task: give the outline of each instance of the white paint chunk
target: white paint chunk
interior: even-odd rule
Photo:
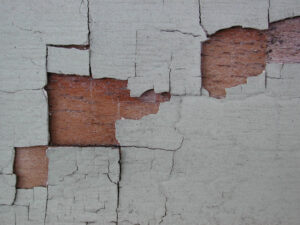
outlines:
[[[179,118],[178,110],[180,106],[180,102],[178,98],[172,96],[170,102],[160,104],[160,108],[158,114],[150,115],[146,116],[139,120],[120,120],[116,121],[116,137],[121,146],[129,146],[149,148],[154,148],[169,150],[177,150],[180,146],[183,140],[183,136],[174,128]]]
[[[271,64],[267,66],[267,94],[274,97],[281,98],[295,98],[300,97],[299,89],[300,85],[300,78],[299,74],[300,68],[300,64]]]
[[[84,75],[89,76],[89,50],[81,50],[73,48],[50,47],[48,47],[47,68],[47,72],[61,74],[67,74]]]
[[[164,92],[171,92],[172,95],[200,95],[201,85],[200,57],[201,47],[200,41],[206,37],[195,37],[189,34],[184,34],[177,31],[170,32],[168,31],[150,30],[144,31],[137,31],[136,67],[136,76],[129,79],[127,88],[131,90],[130,95],[133,97],[138,97],[147,90],[152,89],[157,93]]]
[[[281,73],[283,66],[283,64],[279,63],[267,63],[266,66],[266,72],[267,78],[275,78],[280,79],[281,77]]]
[[[20,147],[44,145],[48,145],[48,107],[47,98],[43,90],[31,90],[12,93],[0,93],[0,102],[1,106],[0,111],[0,115],[1,119],[0,124],[0,135],[1,137],[0,146],[9,147]]]
[[[13,173],[13,169],[14,159],[15,153],[14,148],[10,147],[4,147],[0,146],[0,174],[11,174]]]
[[[15,190],[16,180],[16,176],[14,175],[4,175],[0,174],[0,205],[12,205],[14,201],[15,197],[16,189]]]
[[[120,2],[102,0],[100,1],[90,1],[90,8],[92,22],[91,27],[91,61],[93,77],[98,78],[108,77],[125,80],[129,79],[128,87],[131,91],[131,96],[139,96],[149,89],[153,89],[157,92],[165,92],[171,90],[172,94],[181,95],[189,94],[194,95],[200,95],[201,80],[200,67],[200,42],[205,40],[206,36],[199,23],[199,4],[198,0],[192,0],[188,1],[182,0],[164,1],[158,0],[144,1],[128,0]]]
[[[14,202],[14,205],[21,206],[28,206],[33,203],[34,196],[33,189],[17,189],[16,198]],[[37,197],[36,195],[35,197]]]
[[[6,224],[10,225],[11,224],[16,224],[15,214],[14,211],[13,207],[9,206],[4,206],[0,205],[0,219],[1,223],[6,225]]]
[[[33,89],[39,89],[44,87],[47,79],[46,74],[46,44],[68,45],[77,44],[77,45],[88,44],[87,0],[51,0],[42,2],[37,0],[19,0],[13,1],[5,0],[1,2],[0,15],[0,73],[1,77],[0,88],[1,91],[15,91]]]
[[[47,188],[36,187],[33,189],[17,189],[16,198],[12,206],[8,206],[0,205],[0,220],[1,224],[29,225],[40,225],[44,224],[45,212],[46,203],[47,199]]]
[[[201,19],[201,23],[204,27],[208,34],[212,34],[219,30],[226,28],[229,28],[233,26],[241,26],[246,28],[267,29],[268,27],[268,9],[269,5],[268,0],[254,0],[250,1],[246,0],[201,0],[200,3]]]
[[[38,222],[43,223],[44,223],[46,210],[47,196],[47,188],[41,187],[34,187],[33,190],[33,201],[30,203],[29,208],[29,220]]]
[[[270,7],[269,12],[270,18],[270,22],[272,22],[280,20],[291,17],[295,17],[300,15],[300,1],[298,0],[270,0]]]
[[[152,150],[140,148],[122,148],[122,179],[120,183],[120,202],[118,212],[119,210],[119,224],[159,224],[165,213],[167,201],[161,189],[161,182],[169,180],[172,167],[172,159],[173,153],[166,151]]]
[[[247,79],[247,83],[230,88],[226,88],[226,98],[229,99],[242,99],[251,96],[259,94],[264,93],[266,88],[266,75],[265,70],[263,73],[257,76],[248,77]]]
[[[46,224],[84,224],[88,223],[105,224],[115,224],[117,217],[116,211],[118,199],[118,189],[117,184],[119,181],[120,172],[119,163],[119,153],[118,149],[106,148],[97,148],[62,147],[58,148],[48,148],[47,155],[49,159],[48,201],[47,210]]]
[[[200,220],[204,224],[243,224],[247,223],[256,225],[265,224],[288,224],[295,225],[299,222],[300,196],[299,188],[300,182],[299,150],[300,108],[299,99],[287,99],[281,100],[263,95],[259,95],[239,100],[218,100],[207,97],[181,97],[182,101],[177,111],[181,116],[175,126],[177,131],[184,136],[184,142],[178,150],[172,153],[174,157],[170,168],[170,158],[167,151],[155,149],[122,148],[122,168],[124,173],[121,180],[120,205],[120,221],[124,224],[162,224],[167,225],[198,224]],[[175,108],[171,104],[164,107],[164,112],[173,112]],[[141,126],[134,129],[143,132]],[[156,208],[152,206],[152,201],[156,201]],[[152,122],[161,122],[160,117]],[[169,123],[166,127],[173,127]]]

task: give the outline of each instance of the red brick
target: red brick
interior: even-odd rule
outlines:
[[[50,127],[51,145],[64,146],[72,146],[76,145],[83,146],[108,145],[118,145],[115,135],[115,121],[122,118],[133,119],[139,119],[148,114],[154,114],[158,112],[160,102],[168,101],[170,98],[170,94],[156,94],[152,91],[149,91],[139,98],[134,98],[130,97],[129,90],[127,90],[127,81],[116,80],[112,79],[93,79],[89,77],[71,76],[51,74],[48,77],[48,83],[47,88],[49,99]]]
[[[300,17],[295,17],[297,18],[288,19],[270,24],[269,30],[266,31],[268,43],[268,62],[287,63],[300,63]]]
[[[217,98],[222,98],[226,96],[225,88],[228,88],[236,86],[240,84],[246,83],[247,77],[259,75],[265,69],[266,55],[266,36],[264,32],[252,29],[244,29],[239,27],[235,27],[220,31],[211,36],[203,45],[202,58],[202,67],[203,87],[208,90],[210,96]]]
[[[48,177],[48,159],[46,153],[47,146],[39,146],[35,147],[16,148],[15,151],[14,172],[17,177],[17,188],[32,188],[38,186],[46,186]]]

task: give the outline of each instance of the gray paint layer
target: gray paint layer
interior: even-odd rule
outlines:
[[[250,0],[252,1],[244,0],[200,0],[201,16],[201,23],[205,29],[209,33],[207,34],[212,34],[219,30],[230,27],[235,26],[239,26],[251,28],[262,29],[268,29],[268,16],[269,0]]]

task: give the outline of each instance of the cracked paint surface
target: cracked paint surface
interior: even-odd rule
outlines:
[[[119,150],[110,148],[79,148],[74,147],[64,148],[49,148],[47,152],[49,159],[48,199],[47,205],[46,224],[83,224],[87,223],[104,224],[117,224],[117,213],[116,209],[118,205],[118,185],[120,173],[119,162]]]
[[[300,198],[299,133],[300,128],[299,111],[299,58],[298,29],[299,17],[268,24],[271,22],[300,15],[298,1],[292,0],[235,1],[223,0],[151,0],[147,1],[127,0],[120,2],[101,0],[51,0],[46,2],[17,0],[13,2],[4,1],[0,11],[1,36],[0,57],[0,223],[20,225],[63,225],[68,224],[83,225],[92,224],[145,225],[172,224],[225,225],[232,224],[247,225],[276,224],[299,225]],[[202,87],[201,56],[203,42],[223,32],[234,38],[246,39],[250,30],[239,28],[221,31],[234,26],[270,30],[263,31],[253,30],[254,40],[247,39],[246,49],[236,47],[242,40],[232,45],[231,49],[238,49],[240,55],[254,54],[253,60],[247,60],[228,65],[233,71],[240,66],[242,81],[233,87],[222,86],[228,79],[222,79],[221,72],[216,86],[221,83],[222,90],[216,88],[224,99],[216,99],[208,96],[212,89]],[[48,178],[45,188],[45,177],[33,186],[17,188],[19,181],[16,175],[27,172],[20,166],[23,159],[29,169],[39,166],[34,162],[39,157],[38,146],[56,143],[64,146],[48,148]],[[263,50],[256,48],[260,44],[263,49],[267,45],[267,64],[263,72]],[[47,168],[45,157],[40,155],[41,170]],[[49,100],[44,88],[47,82],[47,72],[61,75],[49,74],[48,84]],[[254,67],[258,76],[245,76],[245,72],[251,72]],[[60,135],[53,135],[53,127],[59,128]],[[50,117],[50,141],[48,123],[48,102]],[[216,54],[213,58],[217,61],[225,55]],[[58,114],[62,115],[59,122],[53,123]],[[27,160],[20,152],[26,149]],[[223,50],[231,43],[227,38]],[[154,92],[169,92],[170,94],[158,94]],[[230,77],[226,72],[222,78]],[[216,45],[222,42],[219,38]]]

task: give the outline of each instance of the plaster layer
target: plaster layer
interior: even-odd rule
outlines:
[[[270,5],[269,14],[270,22],[272,22],[287,18],[291,17],[300,16],[300,2],[297,0],[270,0]]]
[[[1,78],[0,91],[13,91],[29,89],[39,89],[45,86],[47,78],[46,75],[46,44],[66,45],[75,44],[88,44],[87,0],[68,0],[64,1],[56,0],[43,1],[33,0],[19,0],[13,1],[5,0],[1,2],[0,17],[0,31],[1,35],[0,39],[1,43],[0,48],[0,72]]]
[[[89,50],[83,50],[72,48],[57,47],[53,47],[49,46],[47,49],[47,72],[61,74],[73,74],[89,76]]]
[[[246,0],[201,0],[200,3],[201,19],[201,23],[208,34],[212,34],[219,30],[230,27],[235,26],[241,26],[246,28],[267,29],[268,27],[268,16],[269,0],[254,0],[250,1]]]
[[[60,147],[52,147],[47,149],[47,155],[49,159],[48,194],[46,224],[82,224],[91,223],[107,225],[110,224],[116,224],[117,218],[118,190],[118,185],[120,173],[119,162],[119,150],[110,148],[90,148],[68,147],[64,148]]]

